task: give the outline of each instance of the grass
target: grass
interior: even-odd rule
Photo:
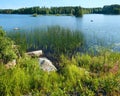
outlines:
[[[3,96],[24,96],[28,95],[37,96],[119,96],[120,92],[120,60],[120,53],[116,52],[112,52],[108,50],[99,49],[99,50],[95,56],[94,53],[83,53],[76,51],[80,48],[76,45],[82,44],[81,33],[68,33],[72,31],[66,29],[62,29],[59,27],[55,27],[55,31],[53,26],[51,30],[51,28],[45,29],[40,33],[36,31],[30,33],[26,33],[24,32],[22,33],[18,32],[9,34],[10,37],[14,40],[15,40],[16,44],[20,44],[22,46],[20,50],[30,50],[42,48],[46,52],[54,55],[55,53],[59,54],[59,70],[55,72],[46,72],[41,69],[38,63],[38,59],[36,58],[31,58],[27,56],[23,55],[21,58],[17,58],[17,64],[14,68],[6,69],[4,65],[0,63],[0,95]],[[58,49],[65,44],[71,44],[71,43],[68,42],[72,42],[72,45],[69,46],[71,46],[75,44],[75,49],[71,51],[72,49],[68,47],[67,46],[63,47],[63,49]],[[75,50],[75,54],[70,57],[68,52],[73,52],[73,51]],[[64,38],[62,39],[59,42],[59,38]],[[74,43],[72,41],[68,41],[71,39],[75,42]],[[56,48],[55,49],[51,52],[52,48]],[[57,47],[56,43],[56,41],[59,47]],[[52,43],[54,46],[50,46]],[[64,49],[68,49],[68,51],[64,50]],[[58,36],[58,32],[58,31],[60,32]],[[37,44],[42,44],[38,46]],[[60,34],[61,37],[59,37]],[[78,39],[79,37],[80,41]],[[75,35],[78,34],[80,35]],[[46,41],[49,40],[48,42]]]
[[[57,26],[52,26],[54,27],[48,27],[45,29],[46,28],[31,30],[33,31],[26,31],[20,30],[22,31],[9,32],[8,35],[14,42],[15,40],[15,44],[19,45],[21,46],[20,50],[24,50],[25,52],[28,51],[39,50],[43,50],[43,51],[45,55],[45,56],[54,61],[58,61],[61,54],[68,55],[66,56],[71,56],[76,53],[76,52],[80,50],[80,49],[83,45],[84,43],[84,39],[83,34],[79,31],[74,31]]]
[[[7,95],[13,96],[26,95],[31,94],[34,96],[46,95],[53,96],[67,96],[71,95],[88,96],[96,96],[94,95],[100,96],[100,94],[108,96],[110,96],[114,95],[119,96],[120,91],[120,69],[115,75],[114,73],[110,73],[109,70],[105,71],[103,69],[108,67],[110,69],[114,66],[116,61],[118,61],[119,58],[120,60],[120,54],[118,53],[109,53],[106,57],[107,61],[106,62],[107,66],[104,66],[103,62],[104,60],[102,55],[100,56],[93,56],[86,54],[80,55],[82,54],[78,54],[70,60],[65,56],[61,55],[61,63],[60,61],[61,68],[59,72],[51,72],[49,73],[45,72],[39,68],[38,60],[35,58],[33,59],[29,57],[24,57],[20,58],[17,62],[17,66],[13,68],[9,69],[6,70],[3,65],[0,65],[0,92],[1,96],[9,96]]]
[[[23,31],[10,32],[9,31],[8,36],[12,39],[18,44],[22,42],[24,42],[24,46],[28,47],[25,49],[30,50],[36,50],[41,48],[45,49],[49,51],[54,51],[55,49],[55,53],[57,51],[67,52],[68,51],[72,51],[70,50],[75,48],[73,47],[80,47],[83,43],[84,39],[83,41],[83,36],[81,32],[77,31],[72,31],[68,29],[62,28],[58,26],[53,26],[55,27],[47,27],[47,29],[41,28],[43,29],[37,29],[29,31],[30,32],[23,30],[25,31],[21,30]],[[60,47],[63,46],[62,48]]]

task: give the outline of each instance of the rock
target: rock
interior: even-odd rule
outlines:
[[[89,20],[92,22],[93,22],[93,20]]]
[[[51,61],[44,57],[43,58],[39,58],[39,62],[40,66],[44,71],[48,71],[48,72],[52,71],[56,71],[57,70],[55,66],[53,65]]]
[[[26,54],[32,56],[32,57],[37,56],[38,57],[42,55],[42,53],[43,55],[42,50],[38,50],[38,51],[27,52]]]
[[[14,27],[14,30],[18,30],[20,29],[16,27],[15,29]]]
[[[14,67],[16,64],[16,60],[15,59],[11,61],[6,64],[5,65],[6,68],[8,69]]]

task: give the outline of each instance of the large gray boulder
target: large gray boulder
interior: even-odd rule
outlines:
[[[55,66],[53,65],[51,61],[44,57],[40,58],[39,57],[39,62],[41,69],[45,70],[43,71],[48,71],[48,72],[52,71],[56,71],[57,70]]]

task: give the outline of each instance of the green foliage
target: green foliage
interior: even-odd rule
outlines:
[[[70,59],[64,55],[61,56],[61,63],[60,63],[62,66],[59,72],[49,72],[49,73],[42,70],[41,69],[36,58],[33,59],[27,56],[23,57],[18,60],[18,62],[17,66],[11,69],[5,69],[5,67],[4,66],[0,64],[0,92],[1,96],[17,96],[21,95],[44,96],[48,95],[51,96],[74,96],[72,95],[79,96],[95,96],[103,95],[110,96],[114,95],[119,96],[120,84],[120,70],[115,74],[110,73],[109,71],[105,72],[103,71],[104,65],[102,61],[104,57],[104,56],[101,55],[97,56],[92,56],[88,54],[78,54],[76,55]],[[106,63],[110,63],[111,69],[115,64],[115,63],[120,57],[120,53],[110,53],[106,55],[107,61],[106,59]],[[91,65],[96,66],[97,64],[97,67],[92,67],[91,69]],[[99,70],[96,68],[100,67],[101,69]],[[93,70],[97,70],[100,72],[95,71]]]
[[[120,14],[120,5],[116,5],[118,4],[114,5],[106,5],[102,8],[98,7],[94,8],[82,8],[78,6],[74,7],[70,6],[66,7],[56,7],[46,8],[44,7],[40,8],[39,6],[26,8],[21,8],[16,10],[10,9],[2,9],[1,8],[0,13],[5,14],[32,14],[36,13],[37,14],[41,14],[45,15],[48,14],[46,15],[51,14],[55,14],[53,15],[59,14],[74,15],[78,17],[78,16],[82,16],[84,14]],[[36,18],[36,15],[35,16]]]
[[[113,94],[111,93],[119,90],[120,90],[120,82],[118,80],[119,77],[117,77],[112,74],[110,74],[110,75],[100,79],[100,81],[99,79],[101,89],[103,89],[106,93],[108,96],[111,94]]]
[[[82,8],[83,12],[83,14],[102,14],[102,8],[98,7],[96,8]]]
[[[72,31],[68,29],[62,28],[58,26],[53,26],[55,27],[47,27],[47,29],[36,29],[29,32],[24,31],[16,32],[9,32],[8,35],[11,39],[15,41],[17,45],[21,45],[20,51],[21,50],[25,50],[29,51],[34,50],[43,50],[43,51],[47,57],[54,59],[56,62],[56,58],[58,60],[61,54],[64,54],[68,56],[71,56],[77,52],[82,47],[84,43],[84,39],[83,34],[79,31]]]
[[[17,46],[17,51],[18,49],[19,53],[21,56],[25,54],[24,53],[28,50],[27,49],[26,37],[25,33],[22,33],[22,31],[16,32],[18,31],[14,31],[14,32],[7,33],[7,36],[13,40],[18,47]]]
[[[120,14],[120,5],[112,5],[108,6],[104,6],[102,10],[103,14]]]
[[[83,13],[82,12],[82,8],[80,7],[75,7],[75,11],[74,15],[77,17],[82,17]]]
[[[24,33],[16,32],[16,34],[11,33],[7,36],[10,36],[14,41],[15,39],[16,44],[20,44],[22,46],[19,50],[26,50],[26,48],[30,48],[29,50],[37,49],[41,48],[42,49],[47,53],[52,55],[53,56],[60,55],[59,68],[57,72],[48,72],[44,71],[40,68],[39,63],[37,58],[30,58],[29,56],[23,55],[21,58],[17,59],[17,64],[15,67],[7,69],[5,67],[3,64],[0,64],[0,95],[3,96],[19,96],[23,95],[42,96],[99,96],[101,95],[112,96],[114,95],[119,96],[120,90],[120,72],[119,68],[120,58],[120,53],[112,52],[103,48],[97,49],[97,54],[91,53],[76,53],[79,47],[82,46],[83,42],[83,38],[81,33],[77,32],[71,32],[71,31],[67,29],[63,29],[59,27],[53,27],[51,28],[47,27],[49,28],[39,31],[37,30],[33,32],[29,33]],[[6,56],[7,51],[10,54],[9,50],[10,51],[14,52],[12,46],[13,42],[7,37],[6,37],[5,33],[1,28],[0,33],[0,48],[1,56],[5,57],[0,59],[5,60],[9,60],[14,57],[12,56],[14,55],[8,55]],[[115,73],[110,70],[115,68],[115,67],[117,63],[117,68],[115,69]],[[68,53],[72,53],[73,51],[74,55]],[[6,58],[8,56],[10,59]]]
[[[21,95],[21,93],[25,93],[28,92],[29,88],[28,82],[29,84],[28,79],[29,81],[29,76],[25,73],[23,69],[19,68],[15,68],[13,69],[7,70],[5,69],[1,71],[0,72],[1,73],[0,76],[0,90],[1,88],[0,93],[1,95],[4,96],[13,95],[11,96]]]
[[[4,62],[2,63],[7,63],[8,61],[12,61],[11,60],[16,58],[17,57],[14,50],[13,51],[13,46],[14,44],[11,40],[10,38],[6,37],[5,33],[2,29],[1,27],[0,29],[0,59]]]

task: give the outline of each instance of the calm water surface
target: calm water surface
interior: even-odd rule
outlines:
[[[49,26],[53,26],[58,25],[66,28],[70,28],[72,30],[81,30],[85,36],[86,40],[88,46],[105,45],[110,46],[114,45],[114,50],[120,50],[120,15],[108,15],[90,14],[85,15],[81,18],[77,18],[73,16],[45,16],[33,17],[30,15],[10,15],[0,14],[0,26],[2,26],[4,30],[9,31],[14,29],[15,28],[19,28],[21,31],[21,29],[30,30],[37,28],[39,28]],[[90,21],[92,20],[93,22]]]

